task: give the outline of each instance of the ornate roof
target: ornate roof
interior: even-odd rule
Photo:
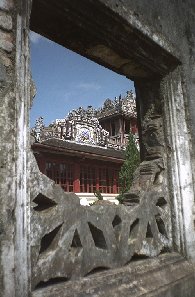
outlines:
[[[68,155],[72,155],[73,156],[78,155],[83,156],[82,153],[86,153],[88,158],[97,158],[99,159],[105,157],[106,157],[108,162],[110,158],[116,162],[116,158],[117,159],[119,163],[123,161],[125,157],[125,153],[124,150],[116,150],[90,145],[81,145],[78,143],[70,141],[63,141],[59,139],[56,139],[52,138],[41,142],[41,143],[36,144],[38,143],[33,144],[33,147],[36,152],[37,144],[39,150],[42,149],[42,150],[51,152],[51,148],[55,149],[55,153],[57,152],[56,151],[61,154],[66,154],[68,151]]]
[[[122,97],[121,94],[119,97],[115,97],[115,100],[107,99],[105,101],[102,107],[101,108],[96,110],[96,116],[100,119],[116,114],[122,114],[127,117],[132,118],[137,118],[136,105],[135,95],[134,95],[132,91],[127,91],[127,92],[126,96]]]
[[[115,114],[121,113],[127,116],[137,118],[136,110],[135,97],[130,90],[124,98],[120,96],[113,101],[109,99],[106,100],[103,105],[100,109],[95,109],[91,106],[89,106],[85,109],[81,107],[77,109],[73,110],[63,119],[57,119],[47,127],[45,127],[42,116],[36,120],[35,127],[31,131],[31,135],[33,135],[35,139],[35,142],[42,142],[49,139],[60,139],[64,141],[68,141],[75,142],[81,144],[112,148],[119,149],[123,148],[121,144],[117,145],[113,145],[110,141],[109,132],[102,128],[99,122],[101,118]]]
[[[36,120],[35,127],[31,130],[31,134],[35,137],[35,142],[41,142],[53,138],[69,141],[73,141],[80,144],[93,145],[101,146],[103,147],[107,147],[108,143],[109,132],[102,128],[98,120],[94,115],[90,106],[85,110],[82,108],[77,109],[70,112],[66,118],[61,120],[59,119],[54,122],[47,127],[44,125],[42,116]]]

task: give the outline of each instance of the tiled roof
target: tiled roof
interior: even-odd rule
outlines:
[[[73,154],[78,153],[87,153],[88,155],[93,154],[97,155],[116,159],[120,160],[124,160],[125,155],[124,151],[107,148],[102,147],[98,146],[79,144],[74,142],[61,140],[59,139],[52,138],[44,141],[40,143],[36,143],[31,147],[36,148],[40,147],[40,148],[44,149],[44,146],[46,150],[50,149],[50,151],[58,149],[61,151],[65,152],[69,152]]]

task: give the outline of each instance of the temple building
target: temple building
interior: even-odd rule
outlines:
[[[137,116],[135,98],[135,96],[132,91],[128,91],[125,97],[121,98],[121,95],[113,101],[113,100],[108,99],[104,102],[103,107],[96,111],[96,115],[98,119],[100,124],[105,130],[109,132],[109,146],[113,147],[116,149],[125,149],[128,141],[128,137],[130,132],[135,136],[135,140],[139,148],[138,139]]]
[[[128,136],[131,131],[135,136],[135,141],[138,143],[137,119],[135,98],[132,92],[128,92],[124,98],[120,96],[114,100],[107,99],[101,108],[95,109],[90,105],[86,110],[81,107],[76,110],[72,110],[64,119],[57,119],[46,128],[41,117],[37,120],[35,126],[30,133],[34,139],[32,147],[35,156],[40,170],[58,184],[67,192],[74,192],[81,198],[82,202],[88,204],[95,200],[94,191],[100,191],[105,200],[116,202],[116,196],[120,193],[119,180],[119,173],[125,157],[124,151],[127,145]]]

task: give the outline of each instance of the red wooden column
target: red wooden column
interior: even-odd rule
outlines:
[[[116,172],[114,169],[114,177],[113,190],[113,194],[117,194],[117,179]]]
[[[99,190],[99,167],[96,166],[95,169],[96,183],[96,190]]]
[[[79,193],[80,191],[80,165],[79,163],[75,163],[74,165],[73,180],[73,190],[75,193]]]

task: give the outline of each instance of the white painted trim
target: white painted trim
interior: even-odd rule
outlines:
[[[95,193],[75,193],[80,199],[80,204],[83,205],[89,205],[97,200],[97,197],[93,194]],[[110,194],[102,193],[103,199],[104,200],[112,202],[116,204],[117,206],[119,203],[119,201],[115,198],[119,195],[117,194]]]

